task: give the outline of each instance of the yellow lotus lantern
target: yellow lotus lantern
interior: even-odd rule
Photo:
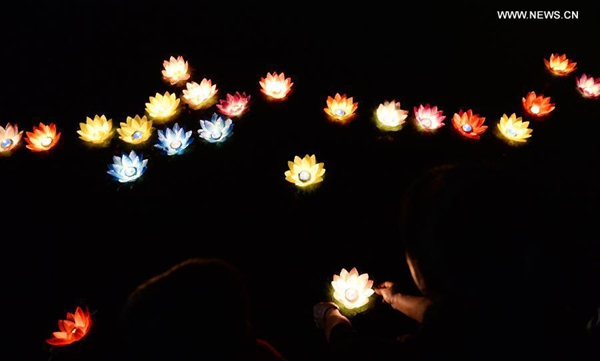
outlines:
[[[100,115],[102,116],[95,115],[94,120],[89,117],[86,118],[86,123],[80,123],[80,128],[77,132],[82,140],[86,142],[98,145],[106,144],[114,134],[112,120],[107,119],[105,115]]]
[[[385,130],[399,130],[405,122],[405,120],[408,116],[408,111],[401,109],[400,103],[393,100],[391,102],[385,101],[384,103],[380,104],[376,112],[377,118],[377,124],[380,129]]]
[[[120,126],[117,130],[120,139],[127,143],[136,145],[143,143],[148,140],[153,130],[152,126],[153,124],[151,120],[149,121],[146,116],[142,116],[136,115],[134,118],[130,117],[126,117],[126,122],[121,122]]]
[[[202,109],[209,107],[216,101],[215,96],[218,91],[216,84],[212,84],[212,80],[204,78],[199,84],[193,81],[186,84],[186,90],[184,88],[182,97],[184,102],[189,105],[189,107],[195,110]]]
[[[157,93],[154,97],[149,97],[149,102],[145,104],[147,113],[154,121],[159,122],[165,122],[171,119],[177,112],[180,101],[175,94],[170,94],[168,91],[164,94]]]
[[[297,156],[295,156],[294,161],[289,161],[288,164],[289,170],[284,173],[287,181],[294,184],[299,187],[307,187],[322,182],[325,171],[324,167],[324,163],[317,163],[316,156],[314,155],[305,155],[304,159]]]
[[[284,73],[279,73],[275,72],[272,74],[268,72],[266,78],[261,78],[259,83],[261,87],[261,92],[269,97],[273,99],[283,99],[287,96],[291,89],[293,82],[291,82],[291,78],[286,78]]]
[[[168,82],[172,85],[176,85],[181,84],[190,78],[188,66],[188,62],[184,60],[182,56],[175,57],[171,56],[169,60],[165,60],[163,63],[163,69],[162,71],[163,79]]]
[[[325,113],[329,115],[331,120],[340,123],[345,124],[349,122],[357,109],[358,103],[353,102],[353,97],[347,97],[346,94],[341,95],[338,93],[333,97],[329,96],[326,103],[328,107],[324,108]]]
[[[523,122],[522,117],[517,117],[514,113],[509,117],[505,114],[502,116],[497,126],[501,136],[502,136],[507,140],[511,142],[525,143],[528,140],[526,139],[531,137],[532,129],[528,128],[530,122]]]
[[[343,306],[348,309],[356,309],[364,306],[368,304],[371,295],[374,294],[373,285],[373,281],[369,279],[368,273],[359,274],[356,268],[352,268],[349,273],[346,269],[342,269],[339,275],[334,275],[331,284],[333,288],[333,298]]]

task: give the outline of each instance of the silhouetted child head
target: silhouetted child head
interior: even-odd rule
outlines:
[[[402,236],[408,263],[416,283],[423,293],[431,297],[452,296],[464,298],[485,297],[501,293],[505,287],[514,287],[522,266],[521,250],[528,247],[520,241],[527,239],[527,220],[529,216],[524,209],[527,205],[527,189],[515,179],[511,179],[503,172],[483,165],[466,164],[440,166],[428,171],[409,188],[404,200],[401,219]]]
[[[218,259],[190,259],[149,280],[137,288],[130,296],[124,309],[123,318],[129,348],[134,357],[145,360],[240,360],[245,352],[249,352],[255,340],[250,333],[246,290],[241,275],[233,265]]]

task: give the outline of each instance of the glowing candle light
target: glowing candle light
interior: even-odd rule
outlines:
[[[0,126],[0,155],[9,155],[19,144],[22,138],[23,131],[19,131],[16,123],[14,126],[9,123],[4,127]]]
[[[328,107],[324,108],[325,113],[329,116],[332,121],[344,124],[347,124],[351,119],[358,107],[358,103],[353,101],[353,97],[347,97],[346,94],[341,95],[337,92],[334,97],[328,96],[326,103]]]
[[[594,78],[585,74],[582,74],[581,77],[576,80],[577,86],[580,92],[584,97],[589,98],[596,98],[600,97],[600,78]]]
[[[391,102],[385,101],[384,103],[380,104],[376,112],[377,118],[377,124],[380,129],[385,130],[399,130],[405,122],[405,120],[408,116],[408,111],[401,109],[400,103],[393,100]]]
[[[497,126],[501,136],[502,136],[509,141],[521,143],[524,143],[528,140],[526,139],[531,137],[532,129],[528,128],[530,122],[523,122],[522,117],[517,117],[514,113],[509,117],[505,114],[502,116]]]
[[[75,313],[67,312],[66,319],[59,320],[58,323],[59,331],[52,333],[52,337],[47,339],[45,342],[53,346],[61,347],[69,345],[75,342],[79,341],[87,335],[92,325],[92,319],[88,309],[83,310],[81,307],[77,307]]]
[[[188,66],[188,62],[184,60],[182,56],[175,57],[171,56],[169,60],[165,60],[163,63],[163,69],[162,71],[163,79],[173,85],[181,84],[190,78]]]
[[[113,179],[121,183],[126,183],[134,181],[141,177],[147,169],[148,159],[143,159],[143,155],[139,155],[133,150],[128,154],[124,153],[120,156],[113,156],[113,163],[108,166],[109,170],[106,172],[113,177]]]
[[[154,121],[161,122],[167,121],[173,117],[177,112],[180,101],[173,92],[173,95],[167,92],[163,95],[158,93],[153,97],[149,97],[149,102],[145,104],[146,106],[146,111],[148,114]]]
[[[296,155],[293,161],[288,161],[288,169],[284,174],[287,181],[294,184],[299,187],[307,187],[319,183],[323,181],[323,175],[325,174],[324,163],[317,163],[316,156],[306,154],[303,159]]]
[[[77,132],[82,140],[86,142],[92,143],[98,145],[107,143],[114,134],[112,120],[107,119],[105,115],[99,116],[97,115],[92,119],[88,117],[86,119],[86,123],[80,123],[80,128]]]
[[[283,99],[287,96],[290,91],[293,84],[290,77],[286,78],[284,73],[277,74],[277,71],[272,74],[268,72],[265,78],[261,78],[259,83],[261,87],[261,92],[269,97],[273,99]]]
[[[416,119],[421,128],[425,130],[435,130],[440,128],[446,124],[442,121],[447,117],[443,115],[443,110],[438,110],[437,106],[432,107],[427,103],[424,107],[422,104],[417,108],[416,106],[414,109]]]
[[[356,268],[352,268],[349,273],[346,269],[342,269],[339,275],[334,275],[331,283],[334,291],[333,296],[335,300],[339,302],[348,309],[355,309],[366,305],[370,301],[369,297],[374,293],[373,286],[373,281],[369,279],[369,275],[367,273],[359,274]]]
[[[473,111],[470,109],[465,112],[461,109],[458,114],[455,113],[452,120],[452,123],[454,127],[461,135],[470,139],[478,140],[482,134],[486,131],[488,127],[487,125],[483,125],[485,121],[485,117],[481,117],[477,114],[473,114]]]
[[[522,103],[524,108],[527,113],[535,117],[541,118],[547,115],[555,109],[555,104],[551,103],[551,97],[545,97],[542,94],[538,95],[532,91],[522,98]]]
[[[150,121],[144,116],[140,117],[137,114],[134,118],[130,117],[126,117],[126,122],[121,122],[120,126],[117,130],[120,139],[127,143],[134,144],[139,144],[143,143],[148,140],[152,132],[152,121]]]
[[[163,131],[158,129],[158,143],[154,146],[165,152],[169,156],[173,155],[182,154],[188,146],[193,140],[192,135],[193,132],[191,130],[186,132],[184,128],[180,127],[177,123],[171,128],[167,128]]]
[[[54,147],[57,143],[60,138],[61,133],[56,131],[56,125],[53,123],[46,125],[40,122],[38,127],[34,126],[32,132],[26,132],[27,137],[25,139],[27,143],[26,147],[34,152],[42,152],[47,151]]]
[[[559,76],[564,76],[569,74],[573,72],[576,68],[577,63],[567,59],[566,54],[560,55],[556,54],[551,54],[549,60],[544,58],[544,62],[548,70],[553,74]]]
[[[226,139],[233,134],[233,123],[231,119],[227,119],[225,120],[221,117],[218,114],[214,113],[210,120],[200,120],[201,127],[198,131],[199,136],[208,142],[213,143],[218,143],[222,142]]]
[[[212,84],[212,81],[208,79],[203,79],[200,84],[193,82],[188,82],[186,85],[186,89],[184,89],[182,97],[185,103],[189,105],[193,109],[203,109],[208,107],[212,105],[214,97],[218,91],[216,84]]]
[[[249,103],[251,96],[246,94],[245,92],[241,93],[237,92],[234,94],[227,94],[225,99],[221,99],[216,106],[219,111],[224,115],[230,117],[239,117],[243,114],[249,110]]]

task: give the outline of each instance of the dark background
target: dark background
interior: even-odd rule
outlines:
[[[184,3],[102,5],[94,3],[74,5],[47,3],[34,6],[19,4],[3,13],[2,77],[0,123],[17,123],[25,131],[39,122],[55,122],[63,135],[57,147],[47,154],[33,154],[23,146],[10,157],[0,159],[4,231],[2,272],[11,344],[6,351],[16,360],[48,359],[51,355],[43,343],[66,312],[83,303],[95,312],[94,328],[86,340],[54,359],[115,359],[113,348],[118,339],[117,314],[128,293],[144,280],[189,257],[225,257],[244,270],[250,286],[257,332],[292,360],[322,358],[324,341],[312,322],[312,305],[327,298],[326,287],[334,272],[355,267],[380,281],[392,277],[393,261],[402,271],[403,256],[396,233],[398,205],[405,187],[426,168],[445,163],[478,160],[499,165],[516,174],[522,182],[512,184],[514,212],[497,223],[504,227],[513,216],[530,219],[549,273],[547,292],[566,296],[582,318],[598,304],[598,180],[599,152],[596,134],[600,103],[581,97],[575,86],[575,76],[553,78],[542,63],[552,53],[564,53],[579,63],[577,72],[600,77],[600,55],[590,39],[600,19],[597,12],[578,7],[580,20],[498,20],[493,5],[486,10],[466,6],[447,9],[425,3],[409,7],[397,4],[356,8],[344,3],[329,7],[294,3],[284,6]],[[131,187],[118,185],[105,174],[112,157],[129,148],[116,137],[107,149],[89,149],[77,138],[78,123],[97,114],[106,114],[116,126],[128,116],[143,114],[147,97],[172,89],[161,79],[162,60],[182,54],[193,69],[192,80],[213,79],[220,96],[242,90],[253,96],[249,113],[235,123],[233,137],[217,148],[196,140],[184,156],[164,157],[149,142],[140,148],[149,160],[148,173]],[[531,90],[553,97],[557,109],[545,120],[532,123],[533,137],[524,147],[509,147],[489,130],[478,143],[458,138],[451,125],[452,113],[472,108],[493,128],[503,113],[522,115],[521,97]],[[443,108],[447,125],[430,136],[417,131],[412,116],[403,131],[387,135],[376,129],[372,117],[379,102],[399,99],[406,110],[427,102]],[[311,192],[301,192],[283,179],[288,159],[314,153],[326,166],[325,182]],[[329,123],[323,112],[327,96],[345,92],[359,103],[357,118],[347,126]],[[295,83],[288,101],[269,103],[259,91],[258,79],[273,71],[285,72]],[[199,119],[211,116],[212,110],[182,113],[176,121],[196,132]],[[402,318],[384,310],[374,319],[385,327],[384,317]]]

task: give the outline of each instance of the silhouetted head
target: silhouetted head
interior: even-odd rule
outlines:
[[[190,259],[179,264],[139,286],[130,296],[124,309],[123,318],[127,340],[134,359],[151,360],[242,360],[244,352],[249,352],[255,340],[250,333],[246,290],[241,275],[233,265],[218,259]]]
[[[522,241],[527,239],[527,221],[530,216],[526,210],[528,189],[516,179],[512,179],[501,171],[487,166],[473,164],[440,166],[428,171],[409,188],[404,200],[401,219],[401,229],[408,263],[415,282],[422,292],[431,297],[452,297],[469,298],[500,293],[507,287],[516,286],[523,262],[521,250],[528,248]]]

